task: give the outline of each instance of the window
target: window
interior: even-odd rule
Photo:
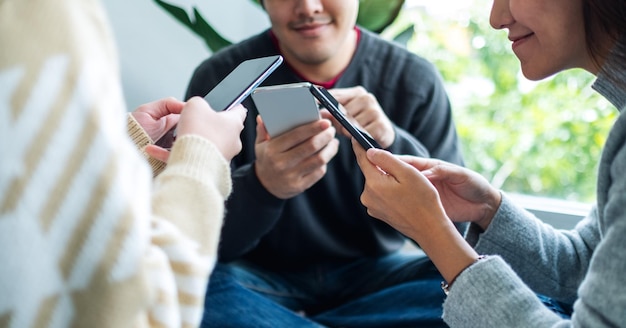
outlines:
[[[494,31],[488,23],[491,0],[449,0],[436,2],[427,0],[407,0],[405,9],[391,27],[384,31],[383,37],[396,39],[412,51],[432,61],[439,69],[446,83],[463,146],[467,166],[488,178],[495,186],[509,192],[586,203],[595,201],[596,170],[602,147],[618,111],[589,87],[595,78],[590,74],[581,70],[572,70],[539,82],[532,82],[522,76],[519,63],[511,50],[506,31]]]

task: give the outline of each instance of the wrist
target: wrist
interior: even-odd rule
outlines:
[[[475,221],[474,223],[481,227],[484,232],[488,228],[496,214],[501,204],[502,200],[502,195],[500,191],[494,189],[492,193],[493,196],[491,197],[492,201],[486,203],[485,209],[483,217],[479,220]]]
[[[423,229],[428,232],[423,240],[416,240],[421,247],[435,265],[445,281],[452,282],[466,268],[475,262],[479,255],[465,240],[452,224],[451,221],[449,226],[441,230],[433,229]]]
[[[460,275],[473,265],[482,260],[486,258],[486,255],[479,255],[468,265],[464,268],[448,282],[444,281],[441,282],[441,287],[443,291],[447,296],[453,284]]]

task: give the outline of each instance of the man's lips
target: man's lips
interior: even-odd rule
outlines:
[[[303,25],[299,25],[294,27],[295,30],[312,30],[318,28],[322,26],[324,26],[324,24],[305,24]]]
[[[293,22],[290,24],[290,28],[297,30],[311,30],[316,29],[331,23],[331,19],[324,17],[312,17]]]

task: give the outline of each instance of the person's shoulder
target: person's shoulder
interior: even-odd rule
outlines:
[[[618,152],[626,153],[626,108],[620,111],[619,114],[614,122],[612,127],[606,140],[603,153],[610,153],[614,148],[614,152],[620,151]],[[626,155],[621,163],[626,167]]]
[[[401,67],[408,72],[423,71],[426,73],[435,73],[436,71],[434,64],[425,58],[415,53],[410,51],[403,45],[394,41],[383,39],[380,35],[362,28],[360,28],[362,45],[361,49],[366,61],[386,63],[397,67]]]
[[[353,59],[345,73],[341,82],[346,86],[358,84],[375,93],[379,100],[388,96],[393,97],[397,94],[405,94],[408,98],[427,99],[435,92],[439,94],[440,90],[445,90],[442,77],[435,65],[426,59],[410,51],[400,44],[387,40],[372,32],[361,29],[361,38]]]

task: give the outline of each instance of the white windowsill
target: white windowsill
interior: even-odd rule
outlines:
[[[571,229],[583,218],[588,214],[592,206],[591,204],[541,197],[518,194],[507,193],[508,196],[515,201],[515,203],[525,208],[534,214],[540,219],[558,229]]]
[[[591,204],[562,200],[544,197],[531,196],[527,195],[511,193],[507,192],[507,196],[513,200],[518,205],[526,209],[543,221],[558,229],[573,229],[576,224],[588,214],[592,206]],[[424,253],[412,242],[408,240],[404,247],[405,251],[412,252],[417,252]]]

